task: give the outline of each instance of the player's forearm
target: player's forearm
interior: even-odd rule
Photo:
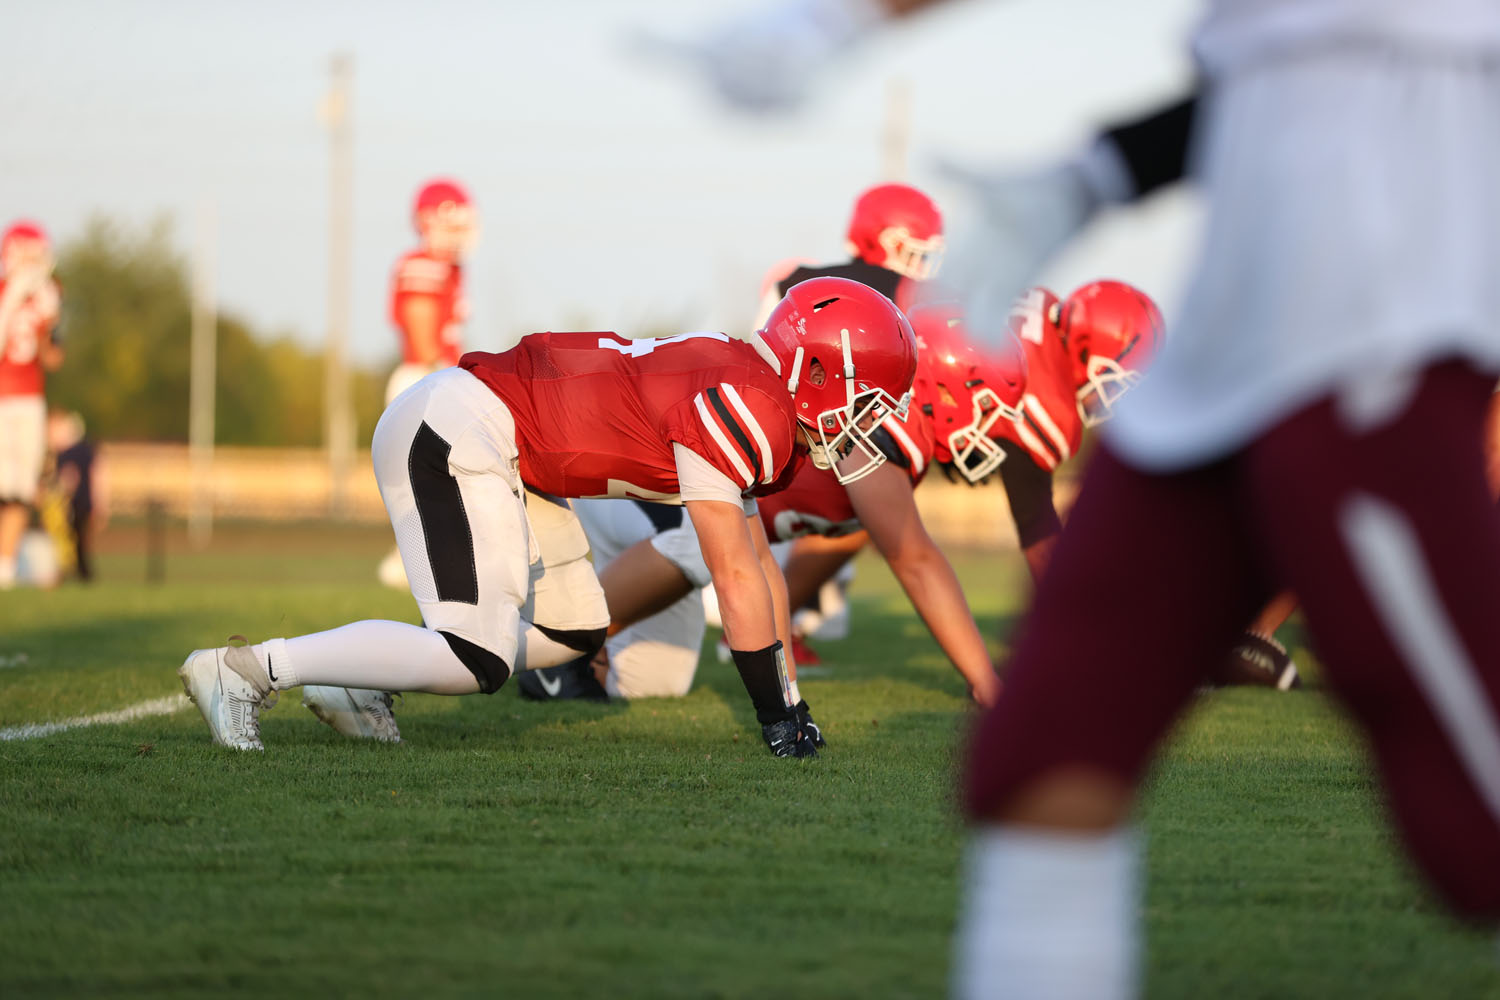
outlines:
[[[764,573],[758,563],[746,568],[737,567],[712,575],[726,639],[732,650],[758,650],[771,645],[779,639],[773,596]]]
[[[65,357],[65,349],[61,346],[47,337],[40,346],[38,353],[38,361],[44,371],[51,372],[58,370],[61,366]]]

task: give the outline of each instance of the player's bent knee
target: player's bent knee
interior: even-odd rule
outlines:
[[[592,658],[603,646],[607,637],[608,627],[585,629],[558,629],[534,623],[535,628],[554,642]]]
[[[438,634],[442,636],[454,654],[475,677],[483,694],[494,694],[513,673],[511,666],[499,655],[455,634],[440,630]]]

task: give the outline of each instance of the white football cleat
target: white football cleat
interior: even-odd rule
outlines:
[[[303,704],[321,720],[347,737],[395,743],[400,742],[400,734],[392,711],[393,697],[390,692],[329,686],[308,685],[303,687]]]
[[[198,707],[209,727],[215,743],[241,750],[264,750],[259,733],[258,710],[275,705],[276,695],[265,667],[256,659],[247,644],[193,651],[177,672],[188,696]],[[232,636],[231,640],[245,641],[242,636]]]

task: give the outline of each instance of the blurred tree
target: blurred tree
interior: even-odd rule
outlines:
[[[190,286],[186,261],[171,248],[170,225],[163,219],[135,233],[102,218],[93,218],[80,238],[65,245],[58,255],[57,275],[64,289],[62,331],[68,353],[64,367],[48,380],[49,400],[82,413],[94,437],[113,439],[186,441],[188,424]],[[216,431],[219,444],[316,446],[322,441],[322,355],[298,345],[288,334],[266,343],[242,320],[222,311],[218,320]],[[367,444],[383,404],[383,372],[356,369],[353,390],[360,441]]]

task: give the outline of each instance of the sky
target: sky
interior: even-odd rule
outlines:
[[[967,208],[934,174],[938,158],[1017,169],[1063,154],[1103,124],[1181,94],[1192,74],[1185,43],[1199,0],[968,0],[892,27],[825,73],[813,102],[792,118],[752,119],[729,112],[692,76],[644,57],[630,42],[639,30],[688,38],[748,5],[677,0],[550,0],[203,3],[180,0],[53,0],[8,11],[6,55],[0,62],[0,219],[35,217],[63,244],[98,214],[136,228],[167,217],[177,249],[191,252],[203,214],[214,218],[214,274],[220,307],[268,334],[289,334],[312,346],[326,336],[329,142],[319,115],[334,52],[353,57],[354,239],[351,350],[356,360],[373,365],[393,358],[396,341],[386,317],[388,273],[397,255],[414,244],[409,202],[424,179],[449,174],[468,185],[483,220],[480,241],[467,270],[470,348],[502,349],[526,331],[550,329],[745,329],[755,312],[762,273],[789,255],[841,260],[849,208],[860,189],[887,179],[880,138],[892,89],[908,94],[910,139],[904,180],[930,190],[952,222]],[[1197,226],[1197,203],[1184,191],[1105,217],[1043,276],[1061,292],[1098,276],[1130,280],[1157,297],[1171,319]]]

